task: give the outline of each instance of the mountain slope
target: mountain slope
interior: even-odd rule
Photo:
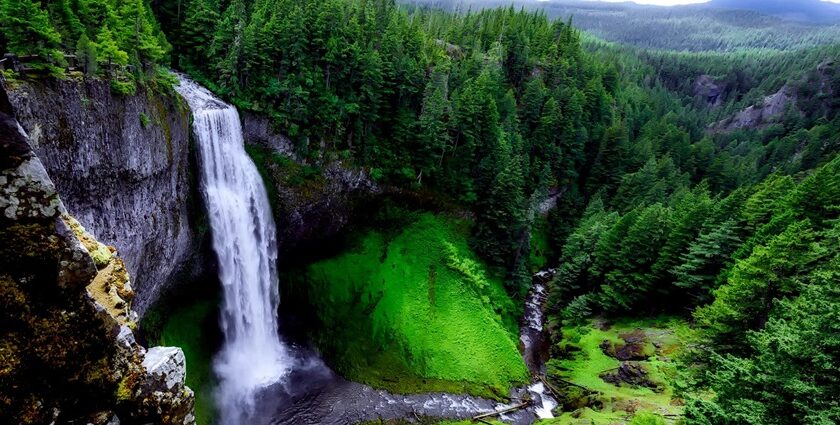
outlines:
[[[713,0],[705,5],[706,7],[728,9],[751,10],[766,14],[780,17],[787,20],[826,23],[840,23],[840,5],[819,0],[798,0],[794,1],[786,0]]]
[[[793,50],[840,42],[840,25],[826,25],[831,22],[840,24],[840,6],[815,0],[806,0],[802,2],[747,0],[714,0],[710,3],[670,7],[643,5],[630,2],[620,3],[583,0],[553,0],[549,1],[529,0],[401,0],[407,5],[417,5],[464,11],[472,9],[510,6],[544,10],[551,19],[571,20],[576,27],[599,38],[644,48],[684,51],[736,51],[758,49]]]

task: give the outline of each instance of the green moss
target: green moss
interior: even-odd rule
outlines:
[[[517,310],[503,288],[501,279],[490,275],[468,248],[465,223],[426,213],[406,227],[389,234],[376,231],[366,234],[354,249],[336,257],[318,262],[307,268],[306,280],[309,296],[323,325],[319,344],[334,362],[338,370],[351,379],[399,392],[447,391],[466,392],[486,396],[503,397],[512,383],[524,382],[527,372],[517,348]]]
[[[585,408],[570,412],[565,412],[556,418],[538,421],[536,424],[541,425],[592,425],[622,424],[626,422],[629,416],[625,411],[612,411],[608,409],[596,410]]]
[[[151,124],[151,120],[149,116],[144,112],[140,112],[139,117],[141,125],[144,128],[148,128]]]
[[[118,95],[127,96],[131,96],[135,94],[137,89],[137,86],[132,78],[121,78],[117,77],[110,80],[110,85],[112,92]]]
[[[627,420],[627,412],[642,408],[656,412],[679,415],[681,409],[675,401],[671,383],[676,371],[670,357],[676,353],[681,345],[680,330],[686,326],[685,321],[664,317],[640,320],[634,319],[621,319],[604,331],[593,324],[582,327],[567,327],[562,330],[564,340],[559,345],[559,351],[567,353],[564,359],[551,359],[546,366],[549,376],[560,382],[570,382],[596,392],[604,407],[596,411],[588,408],[566,413],[557,421],[546,423],[573,424],[583,418],[594,424],[611,423],[620,417]],[[617,386],[600,379],[601,374],[619,367],[620,362],[604,353],[601,347],[603,341],[620,344],[625,343],[619,336],[637,329],[643,330],[648,340],[644,351],[652,355],[648,360],[639,362],[647,371],[649,380],[660,385],[661,391],[626,385]]]
[[[167,150],[168,158],[171,164],[174,157],[174,149],[173,144],[172,131],[169,118],[171,114],[170,109],[164,100],[171,102],[178,107],[178,100],[180,96],[175,95],[174,91],[167,91],[153,88],[146,90],[146,96],[148,103],[154,107],[154,123],[160,127],[163,132],[164,139],[167,145]],[[144,115],[148,121],[143,127],[147,128],[151,121],[145,113],[141,111],[141,123]],[[187,118],[186,122],[190,122]]]
[[[18,74],[13,71],[14,70],[9,69],[5,69],[0,72],[2,72],[2,76],[5,81],[5,84],[8,89],[16,89],[20,84],[20,80],[18,80]]]
[[[629,425],[666,425],[666,422],[664,418],[652,412],[644,411],[638,411],[634,416]]]
[[[120,381],[117,388],[116,396],[118,401],[127,401],[133,399],[134,394],[132,389],[136,384],[133,382],[134,376],[130,375]]]

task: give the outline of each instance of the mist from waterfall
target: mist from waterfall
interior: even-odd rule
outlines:
[[[176,90],[186,99],[193,113],[199,160],[201,188],[208,211],[214,250],[218,256],[220,278],[223,288],[223,300],[220,322],[224,337],[223,347],[214,360],[214,368],[219,380],[216,399],[222,425],[236,425],[249,423],[255,410],[255,400],[260,390],[280,380],[291,370],[292,358],[279,339],[277,313],[279,303],[278,280],[276,266],[277,254],[276,233],[266,190],[255,166],[245,151],[240,121],[236,108],[221,101],[206,89],[181,76]]]

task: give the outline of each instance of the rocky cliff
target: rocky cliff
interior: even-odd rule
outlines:
[[[777,92],[764,98],[759,104],[750,106],[731,117],[713,124],[710,128],[710,131],[716,133],[724,133],[746,128],[757,129],[763,128],[781,118],[790,105],[796,106],[796,98],[795,91],[790,85],[785,85]]]
[[[287,137],[273,130],[270,121],[266,118],[246,111],[242,115],[243,135],[254,160],[266,179],[278,232],[278,240],[281,252],[287,252],[300,246],[317,244],[334,236],[344,230],[358,212],[360,203],[384,191],[373,182],[363,170],[348,167],[338,161],[328,161],[316,166],[310,165],[294,154],[293,144]]]
[[[35,83],[17,82],[8,85],[8,95],[18,120],[29,135],[33,148],[54,182],[69,212],[98,239],[117,248],[135,282],[136,291],[135,308],[141,314],[176,280],[196,270],[200,251],[192,207],[200,197],[194,195],[191,173],[190,134],[190,114],[188,109],[171,90],[140,89],[135,96],[121,96],[112,94],[106,81],[81,81],[70,78],[65,80],[48,80]]]
[[[700,100],[707,106],[713,108],[717,108],[723,104],[723,89],[719,83],[711,76],[704,73],[697,78],[692,86],[692,94],[694,98]]]
[[[136,316],[131,307],[134,295],[125,265],[116,254],[116,249],[100,243],[67,212],[43,164],[31,149],[25,133],[13,116],[6,94],[0,90],[0,423],[9,424],[148,424],[193,425],[193,392],[184,385],[185,365],[183,352],[177,348],[154,348],[147,351],[135,341],[132,329],[136,327]]]
[[[710,125],[708,131],[715,133],[726,133],[741,129],[762,129],[774,123],[781,123],[790,118],[809,118],[813,119],[824,117],[830,120],[834,118],[840,105],[840,62],[833,60],[825,60],[798,79],[790,81],[784,85],[776,92],[765,97],[761,101],[738,112],[732,116]]]

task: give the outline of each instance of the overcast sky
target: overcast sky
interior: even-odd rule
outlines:
[[[690,4],[707,2],[709,0],[634,0],[634,2],[641,4],[647,4],[668,6]],[[624,2],[628,0],[600,0],[598,1],[619,2]],[[836,1],[840,2],[840,0]]]
[[[709,0],[632,0],[635,2],[641,4],[647,4],[668,6],[700,3],[704,3]],[[597,1],[620,2],[624,2],[628,0],[599,0]],[[840,0],[822,0],[825,1],[829,1],[835,3],[840,3]],[[797,1],[795,0],[789,0],[792,1]]]

